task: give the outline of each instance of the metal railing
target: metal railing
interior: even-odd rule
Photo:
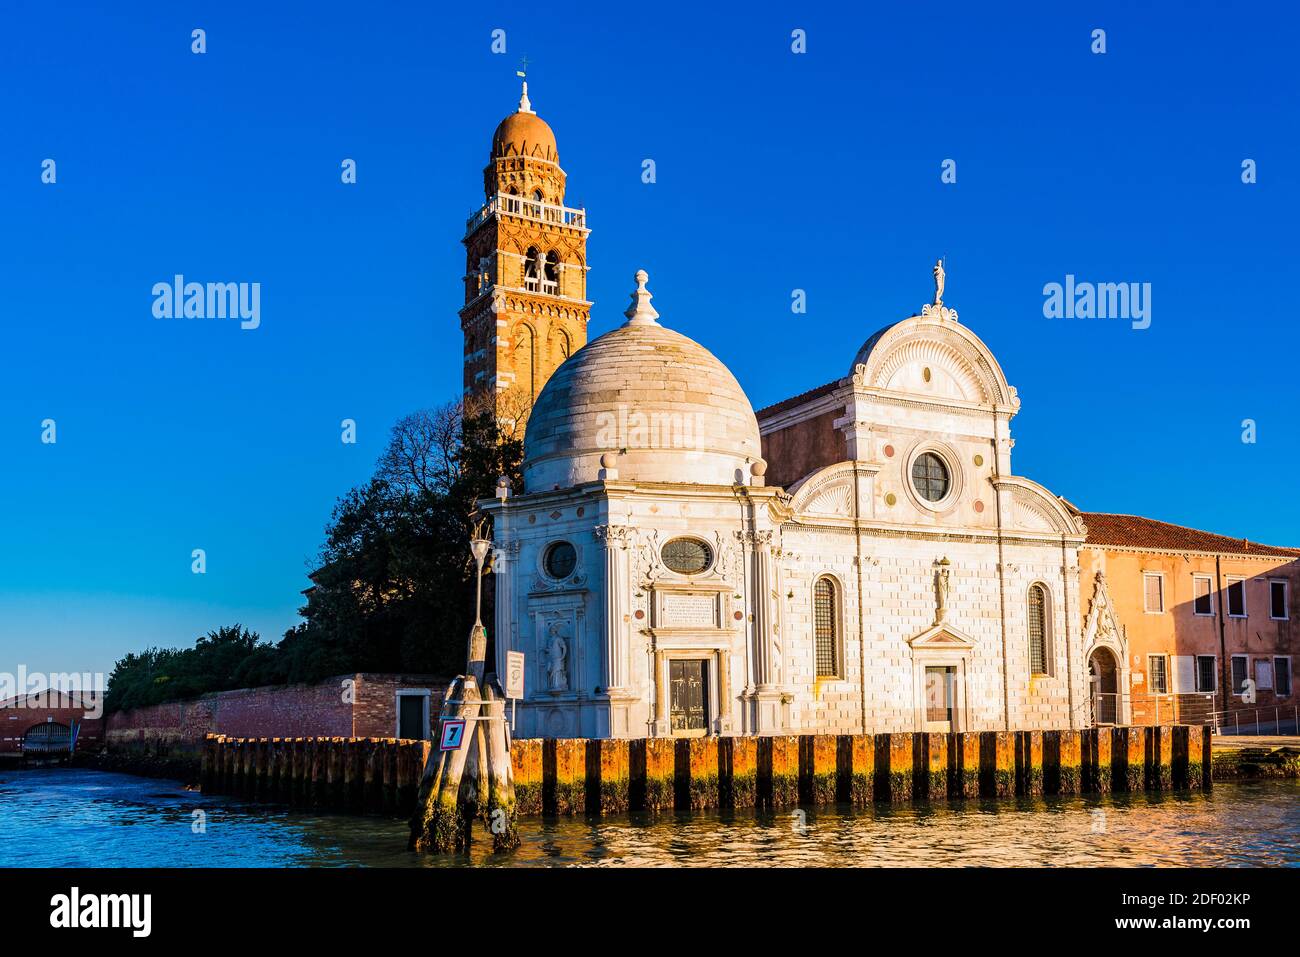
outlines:
[[[1091,697],[1091,720],[1093,725],[1133,724],[1138,725],[1175,724],[1201,725],[1210,723],[1214,705],[1214,696],[1210,693],[1108,693],[1094,692]]]
[[[515,195],[497,193],[485,205],[467,219],[466,230],[467,235],[483,222],[498,212],[546,223],[585,229],[586,214],[584,209],[571,208]]]
[[[1214,734],[1227,736],[1242,735],[1300,735],[1300,705],[1285,706],[1275,705],[1212,712],[1210,722]]]

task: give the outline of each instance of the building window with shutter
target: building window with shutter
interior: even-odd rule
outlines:
[[[1166,655],[1149,655],[1149,686],[1151,694],[1168,694],[1168,660]]]
[[[1292,694],[1291,681],[1291,658],[1287,656],[1279,656],[1274,658],[1275,695],[1280,698],[1288,697]]]
[[[1246,617],[1246,612],[1244,586],[1244,579],[1228,579],[1227,589],[1228,605],[1228,616],[1233,617]]]
[[[1275,620],[1284,620],[1288,618],[1287,584],[1286,580],[1269,580],[1270,594],[1270,617]]]
[[[1232,678],[1232,694],[1240,696],[1243,691],[1248,672],[1247,667],[1248,661],[1247,656],[1241,655],[1234,655],[1231,660]]]
[[[838,598],[836,584],[828,577],[820,577],[814,585],[814,619],[816,654],[816,674],[817,678],[840,677],[838,645],[839,636],[838,621]]]
[[[1196,575],[1194,579],[1194,614],[1200,616],[1210,616],[1214,615],[1212,579],[1208,576]]]
[[[1028,589],[1027,626],[1029,647],[1030,671],[1032,675],[1049,675],[1051,663],[1047,590],[1042,584],[1034,584]]]
[[[1163,575],[1159,573],[1144,573],[1144,580],[1145,612],[1150,613],[1164,613],[1164,604]]]
[[[1201,655],[1197,657],[1196,692],[1215,692],[1217,685],[1217,660],[1215,655]]]

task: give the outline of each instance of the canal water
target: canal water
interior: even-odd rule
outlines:
[[[1139,795],[1086,798],[980,801],[897,807],[824,808],[802,812],[723,812],[523,821],[521,850],[501,859],[479,850],[468,856],[420,856],[405,851],[407,828],[401,821],[302,812],[188,791],[173,782],[86,770],[55,768],[25,771],[0,771],[0,866],[162,866],[166,867],[285,866],[860,866],[1300,866],[1300,781],[1266,781],[1216,784],[1212,794]]]

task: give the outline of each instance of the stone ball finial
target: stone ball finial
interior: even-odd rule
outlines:
[[[754,476],[761,477],[765,475],[767,470],[767,464],[765,460],[761,459],[756,459],[751,466],[751,472]]]
[[[602,468],[611,469],[617,467],[618,458],[617,453],[612,452],[606,452],[601,456],[600,461]]]

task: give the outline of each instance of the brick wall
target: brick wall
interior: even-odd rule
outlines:
[[[21,755],[24,736],[34,726],[51,722],[70,728],[75,722],[79,727],[77,738],[77,750],[96,749],[103,745],[106,721],[102,718],[86,718],[86,708],[60,695],[55,695],[52,701],[46,701],[42,694],[11,699],[0,703],[0,755]]]
[[[107,743],[114,748],[198,750],[206,733],[243,737],[392,737],[396,732],[396,693],[398,689],[427,690],[430,695],[430,713],[435,716],[448,680],[431,675],[360,674],[333,677],[317,684],[252,688],[213,693],[194,700],[116,712],[107,717]]]

